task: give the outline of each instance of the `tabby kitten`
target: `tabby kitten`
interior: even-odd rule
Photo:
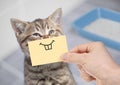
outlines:
[[[31,22],[27,22],[18,20],[19,19],[13,19],[12,17],[11,22],[12,26],[15,32],[15,34],[17,38],[19,45],[20,43],[21,48],[25,55],[24,69],[25,79],[25,85],[75,85],[75,82],[69,69],[66,63],[61,62],[49,64],[37,66],[33,66],[31,65],[31,61],[29,52],[28,47],[28,41],[30,41],[42,39],[53,37],[56,37],[62,35],[61,26],[61,24],[62,10],[59,8],[51,15],[48,18],[44,19],[37,19]]]

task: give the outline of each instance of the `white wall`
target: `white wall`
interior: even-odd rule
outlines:
[[[0,3],[0,60],[4,58],[17,49],[19,45],[18,44],[16,40],[16,38],[10,24],[10,18],[17,18],[23,20],[27,20],[31,21],[37,18],[44,18],[48,16],[56,9],[60,7],[63,9],[63,16],[64,16],[77,5],[82,3],[85,0],[1,0]]]

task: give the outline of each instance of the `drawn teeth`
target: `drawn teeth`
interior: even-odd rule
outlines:
[[[47,50],[51,50],[52,49],[52,45],[44,45],[46,51]]]
[[[43,45],[46,51],[49,50],[53,49],[52,48],[52,43],[56,41],[53,40],[50,44],[44,44],[40,43],[39,45]]]

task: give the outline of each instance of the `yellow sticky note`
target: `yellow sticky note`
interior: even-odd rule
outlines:
[[[68,51],[67,45],[66,38],[65,36],[58,36],[60,37],[55,37],[46,39],[38,40],[28,42],[29,50],[32,63],[32,66],[41,65],[45,64],[58,62],[62,61],[60,58],[60,56],[64,53]]]

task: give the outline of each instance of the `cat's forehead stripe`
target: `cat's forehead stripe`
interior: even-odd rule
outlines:
[[[38,21],[38,19],[35,23],[34,21],[36,32],[37,30],[37,33],[43,34],[44,32],[43,25],[42,27],[43,21],[42,20]]]
[[[35,27],[39,32],[41,28],[41,26],[37,21],[35,24]]]
[[[44,29],[46,22],[43,20],[37,20],[33,22],[35,23],[35,25],[42,29]]]
[[[44,35],[48,34],[49,29],[48,31],[49,28],[48,23],[44,20],[36,20],[35,22],[34,20],[35,27],[37,31],[42,31],[42,34],[46,34]]]

